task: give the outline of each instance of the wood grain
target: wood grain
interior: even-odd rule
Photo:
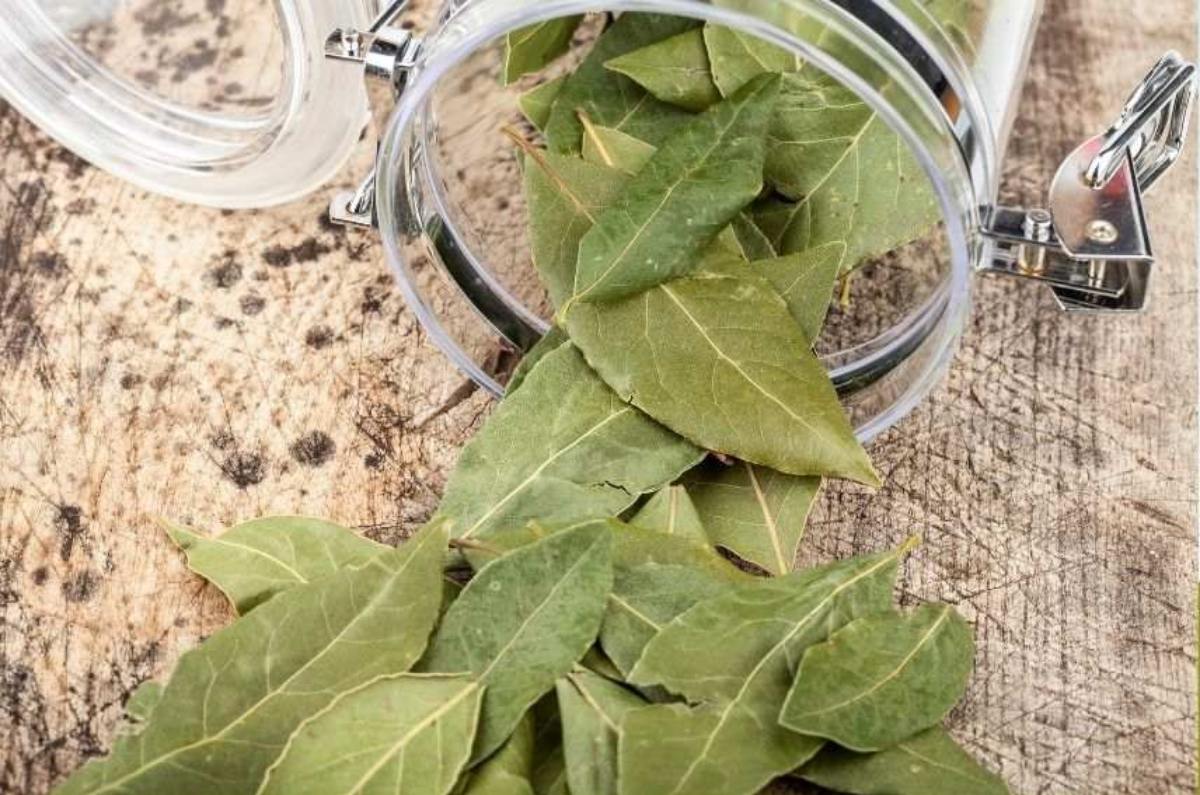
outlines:
[[[352,524],[383,540],[394,539],[430,513],[460,444],[476,429],[492,404],[467,386],[425,339],[386,270],[376,241],[324,223],[326,193],[271,211],[228,213],[182,205],[138,191],[76,160],[9,109],[0,115],[0,632],[0,793],[41,793],[111,742],[123,700],[140,681],[166,673],[181,652],[230,620],[220,596],[191,576],[154,523],[158,515],[213,528],[269,512],[315,514]],[[820,560],[889,545],[916,531],[926,541],[904,570],[904,597],[949,599],[973,620],[980,648],[968,700],[953,715],[953,732],[1023,792],[1152,795],[1191,791],[1195,756],[1195,567],[1196,391],[1195,148],[1147,200],[1159,258],[1150,312],[1130,319],[1064,317],[1035,284],[980,279],[973,319],[951,374],[927,401],[871,449],[888,485],[876,495],[849,486],[828,489],[803,546],[805,559]],[[1169,47],[1194,55],[1194,9],[1184,1],[1051,0],[1047,9],[1007,163],[1006,199],[1034,203],[1064,153],[1106,124],[1152,60]],[[344,183],[364,169],[371,147],[365,142]]]

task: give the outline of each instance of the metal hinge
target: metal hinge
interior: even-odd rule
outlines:
[[[366,77],[385,80],[389,83],[394,96],[398,97],[403,90],[409,73],[416,66],[422,43],[407,30],[391,25],[407,5],[408,0],[390,0],[366,31],[339,28],[330,33],[325,42],[325,57],[332,60],[354,63],[362,66]],[[332,222],[348,226],[372,228],[377,226],[374,203],[375,191],[375,170],[373,168],[356,190],[337,193],[330,202],[329,217]]]
[[[1049,194],[1049,209],[985,207],[982,220],[984,233],[992,244],[991,256],[985,258],[980,270],[1030,278],[1047,283],[1064,311],[1136,311],[1145,307],[1153,255],[1141,197],[1179,156],[1185,141],[1195,81],[1195,67],[1172,52],[1161,58],[1131,96],[1115,123],[1104,133],[1085,142],[1066,159],[1055,176]]]

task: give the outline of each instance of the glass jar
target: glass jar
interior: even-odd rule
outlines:
[[[333,219],[378,228],[401,290],[431,339],[467,376],[499,395],[518,358],[547,330],[554,310],[532,267],[519,151],[552,141],[519,105],[523,95],[592,61],[629,102],[624,117],[609,117],[584,87],[550,116],[568,132],[553,144],[569,154],[610,166],[592,125],[654,150],[665,123],[699,112],[671,80],[661,87],[592,52],[618,24],[648,45],[678,35],[691,42],[690,54],[712,67],[711,104],[729,93],[716,69],[765,60],[800,85],[770,124],[779,162],[768,162],[764,195],[742,215],[759,255],[835,256],[841,291],[815,344],[863,441],[901,419],[936,384],[951,360],[968,315],[973,272],[986,269],[1047,282],[1067,310],[1136,309],[1143,305],[1151,257],[1139,196],[1174,159],[1184,139],[1194,68],[1170,54],[1152,71],[1113,126],[1068,157],[1049,191],[1049,210],[996,207],[999,168],[1042,6],[1039,0],[453,0],[419,34],[392,25],[405,0],[276,0],[271,9],[244,1],[128,0],[17,0],[0,23],[0,93],[80,155],[138,184],[186,200],[228,207],[262,206],[307,193],[340,169],[368,116],[363,73],[387,79],[396,99],[372,173],[357,192],[334,197]],[[561,53],[523,74],[504,74],[506,40],[569,19]],[[230,72],[256,82],[252,103]],[[739,52],[716,49],[718,38]]]

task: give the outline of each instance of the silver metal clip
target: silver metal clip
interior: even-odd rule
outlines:
[[[415,65],[420,49],[420,41],[407,30],[391,25],[407,4],[407,0],[391,0],[372,23],[367,31],[358,31],[352,28],[337,28],[328,35],[325,45],[325,56],[329,59],[363,64],[366,76],[388,79],[397,94],[401,91],[408,73]]]
[[[1159,61],[1133,93],[1116,121],[1107,131],[1085,142],[1064,161],[1051,184],[1048,210],[1001,207],[984,208],[984,232],[993,244],[992,256],[984,261],[982,270],[1034,279],[1048,284],[1064,311],[1138,311],[1145,307],[1153,254],[1143,211],[1142,194],[1179,158],[1186,136],[1195,82],[1195,66],[1170,52]]]
[[[387,80],[395,97],[403,91],[409,72],[415,67],[422,43],[407,30],[391,26],[407,4],[408,0],[390,0],[364,33],[351,28],[339,28],[330,33],[325,42],[325,58],[363,65],[365,76]],[[336,194],[331,201],[329,212],[331,222],[345,226],[372,228],[378,224],[375,214],[375,169],[373,168],[356,190]]]

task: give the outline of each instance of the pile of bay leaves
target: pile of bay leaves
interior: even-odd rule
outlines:
[[[837,277],[868,256],[896,246],[931,222],[929,197],[915,195],[869,230],[857,224],[843,163],[873,160],[893,180],[902,178],[901,148],[866,108],[788,55],[711,25],[645,14],[625,14],[610,22],[577,69],[526,94],[521,105],[538,131],[533,141],[512,129],[524,167],[532,258],[557,309],[557,326],[523,361],[504,400],[461,455],[436,516],[398,548],[384,547],[341,527],[312,519],[276,518],[241,524],[216,537],[169,525],[192,568],[227,595],[241,617],[182,657],[166,684],[148,683],[130,698],[124,732],[108,757],[88,763],[61,787],[60,793],[405,795],[751,795],[783,778],[862,795],[992,795],[1008,791],[938,726],[965,690],[974,657],[970,629],[950,606],[929,604],[902,612],[891,603],[898,566],[911,546],[793,572],[809,508],[824,476],[878,483],[813,349]],[[544,66],[568,48],[579,20],[555,20],[510,35],[503,69],[510,82]]]

